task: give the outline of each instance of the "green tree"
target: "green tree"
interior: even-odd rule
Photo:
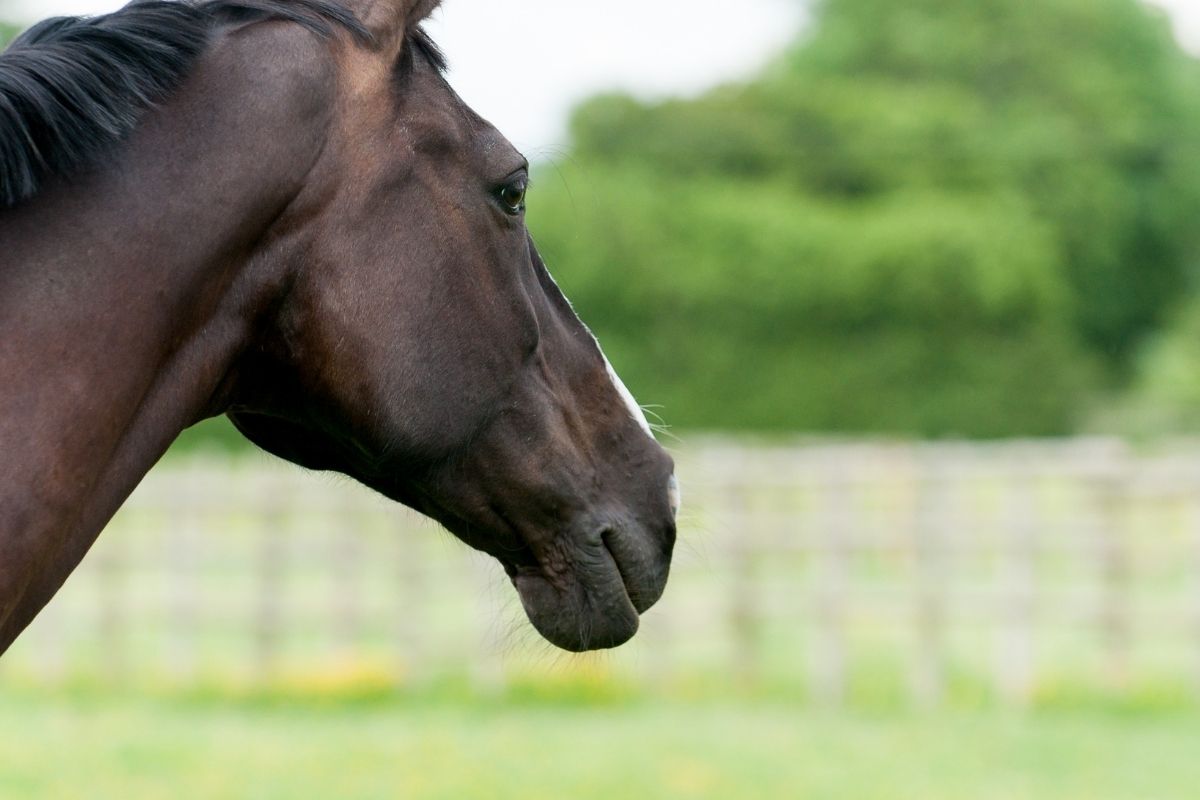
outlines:
[[[1168,326],[1148,341],[1141,351],[1138,363],[1137,381],[1131,390],[1103,409],[1098,423],[1106,429],[1134,435],[1154,437],[1169,434],[1200,432],[1200,295],[1193,295],[1187,304],[1178,310]]]
[[[1199,242],[1193,221],[1200,209],[1200,84],[1195,63],[1178,52],[1165,17],[1132,0],[1040,0],[1036,3],[1015,3],[1008,0],[911,0],[902,4],[879,0],[825,0],[820,34],[788,55],[783,74],[831,76],[961,94],[964,108],[974,108],[973,137],[954,153],[991,166],[983,175],[1011,183],[1027,197],[1036,213],[1056,227],[1068,278],[1077,297],[1077,322],[1083,336],[1120,366],[1183,290]],[[937,159],[941,147],[923,154]]]
[[[532,220],[549,251],[560,250],[562,279],[603,338],[616,340],[614,359],[648,397],[661,396],[669,420],[685,425],[999,435],[1067,432],[1098,385],[1125,380],[1131,355],[1187,286],[1200,203],[1200,87],[1195,64],[1178,51],[1163,20],[1133,0],[908,0],[826,0],[800,42],[753,81],[719,88],[697,99],[648,104],[620,95],[595,98],[578,109],[571,124],[575,150],[567,189],[547,170]],[[583,213],[578,197],[611,191],[602,208]]]
[[[6,47],[8,43],[18,35],[21,29],[17,26],[6,22],[0,21],[0,49]]]
[[[1070,292],[1056,269],[1058,254],[1050,231],[1013,198],[914,191],[859,204],[832,204],[796,192],[792,187],[708,176],[650,181],[638,167],[585,164],[565,167],[565,183],[543,172],[533,222],[544,255],[639,397],[662,407],[669,423],[690,427],[1001,436],[1012,433],[1053,434],[1070,428],[1080,401],[1094,384],[1095,369],[1069,329]]]

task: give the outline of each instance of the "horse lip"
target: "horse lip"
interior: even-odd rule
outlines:
[[[510,576],[530,620],[543,636],[558,647],[573,652],[613,648],[625,643],[635,634],[639,626],[639,614],[615,559],[607,547],[602,547],[593,553],[604,562],[595,564],[592,569],[582,569],[578,561],[572,560],[563,572],[555,572],[539,566],[517,566]]]
[[[509,551],[495,556],[501,564],[511,581],[515,584],[518,577],[542,579],[561,589],[561,576],[552,574],[545,569],[533,549],[527,546],[518,551]],[[645,610],[635,598],[642,594],[631,588],[631,581],[608,540],[610,535],[607,531],[601,535],[599,543],[604,554],[619,580],[622,592],[640,614]],[[577,562],[571,564],[570,571],[576,573],[576,579],[583,578],[581,566]]]
[[[638,584],[618,555],[619,548],[613,546],[612,539],[618,534],[612,529],[605,529],[598,538],[601,551],[614,572],[623,594],[639,615],[654,605],[661,596],[661,591],[651,587],[643,589],[637,588]],[[514,585],[520,577],[544,580],[560,590],[564,589],[562,575],[547,571],[533,548],[526,546],[516,551],[510,551],[495,555]],[[588,583],[583,574],[584,570],[576,560],[570,566],[570,571],[575,573],[576,579]],[[593,575],[606,571],[596,570]]]
[[[631,584],[631,579],[613,547],[609,541],[614,534],[611,529],[605,531],[601,536],[602,545],[606,554],[611,561],[620,579],[621,586],[626,598],[635,609],[639,615],[649,608],[652,604],[644,604],[638,600],[642,593],[634,590]]]
[[[605,551],[615,566],[628,599],[639,615],[644,614],[660,600],[665,590],[669,565],[654,564],[643,555],[640,546],[627,543],[624,547],[620,544],[621,533],[614,529],[604,531],[602,540]]]

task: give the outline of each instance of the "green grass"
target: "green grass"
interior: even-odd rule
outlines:
[[[684,704],[622,700],[574,706],[499,699],[478,703],[410,700],[332,705],[93,694],[12,691],[0,698],[0,798],[59,798],[374,798],[519,799],[711,798],[723,800],[779,798],[1073,800],[1193,798],[1200,783],[1200,717],[1190,714],[1039,713],[1024,717],[995,714],[899,714],[827,716],[789,705],[712,703]]]

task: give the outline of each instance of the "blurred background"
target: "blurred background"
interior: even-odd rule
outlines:
[[[634,643],[614,653],[580,657],[555,653],[530,630],[500,569],[420,519],[339,478],[307,474],[250,450],[222,420],[190,430],[138,491],[58,598],[0,663],[0,797],[519,797],[1188,798],[1200,782],[1200,297],[1200,6],[1191,0],[747,0],[739,4],[653,0],[582,4],[448,0],[429,27],[450,55],[452,83],[536,163],[528,221],[550,266],[636,396],[661,418],[685,488],[685,508],[673,582]],[[0,2],[0,39],[47,14],[104,12],[112,2]]]

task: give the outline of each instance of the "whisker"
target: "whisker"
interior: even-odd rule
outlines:
[[[659,413],[654,409],[660,409],[664,408],[662,405],[640,405],[642,412],[655,420],[649,422],[650,426],[655,432],[671,438],[678,443],[682,443],[682,439],[671,431],[671,427]]]
[[[683,444],[683,439],[672,431],[671,426],[663,424],[651,423],[650,424],[651,429],[656,433],[665,437],[669,438],[678,444]]]

